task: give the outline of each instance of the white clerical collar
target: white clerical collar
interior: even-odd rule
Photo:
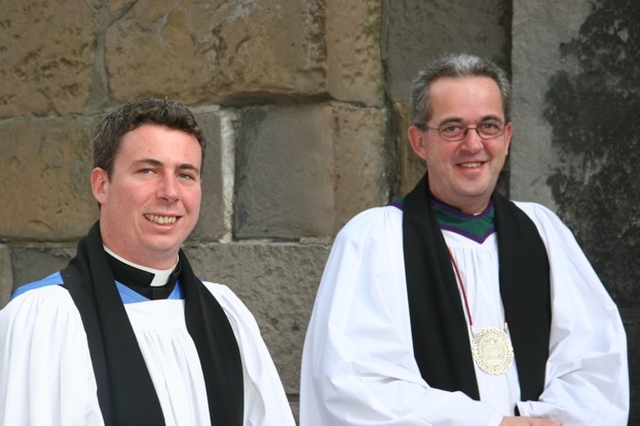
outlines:
[[[179,258],[176,258],[176,262],[170,269],[164,270],[160,270],[147,267],[136,264],[125,259],[115,253],[103,245],[104,250],[110,255],[121,262],[126,264],[132,267],[154,274],[154,277],[150,285],[153,286],[161,286],[165,285],[168,281],[170,275],[178,264]]]

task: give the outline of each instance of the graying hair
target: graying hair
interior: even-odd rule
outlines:
[[[510,84],[505,71],[492,61],[468,54],[457,54],[443,57],[430,65],[414,79],[411,95],[412,115],[413,125],[423,128],[430,119],[433,113],[430,92],[431,85],[437,79],[445,77],[457,78],[470,77],[489,77],[495,81],[500,91],[506,122],[510,122],[510,113],[511,91]]]

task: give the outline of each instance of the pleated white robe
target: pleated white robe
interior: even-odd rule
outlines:
[[[60,282],[59,274],[54,274],[12,300],[0,313],[0,425],[104,425],[97,397],[97,387],[85,333],[79,313],[67,290],[55,284]],[[203,373],[195,346],[187,330],[184,315],[184,300],[177,298],[149,301],[123,285],[118,285],[127,313],[151,376],[167,425],[210,425],[210,419]],[[212,292],[226,313],[237,340],[241,355],[244,377],[244,425],[278,426],[295,424],[283,387],[253,316],[229,288],[223,285],[205,282],[205,286]]]
[[[535,203],[516,203],[536,224],[548,253],[551,275],[552,322],[545,385],[539,401],[521,401],[515,362],[504,375],[494,376],[486,373],[475,366],[481,401],[475,401],[460,392],[448,392],[433,388],[422,379],[414,356],[407,296],[402,237],[402,211],[392,206],[370,209],[353,218],[337,236],[323,275],[304,345],[301,377],[300,426],[393,425],[499,425],[503,416],[513,415],[516,404],[521,415],[563,420],[565,426],[604,425],[626,425],[629,406],[629,387],[625,332],[617,309],[567,227],[548,209]],[[476,333],[484,326],[503,327],[505,317],[499,293],[497,240],[495,234],[480,244],[451,231],[444,231],[445,239],[461,272]]]

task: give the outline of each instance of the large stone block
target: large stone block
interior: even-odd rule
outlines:
[[[386,142],[387,119],[385,110],[373,108],[361,108],[338,104],[331,107],[331,133],[333,141],[335,161],[334,180],[334,233],[356,214],[368,208],[387,204],[390,196],[390,178],[388,170],[393,159],[393,145]]]
[[[514,111],[515,133],[512,149],[512,193],[515,198],[537,201],[552,207],[574,232],[598,274],[622,311],[629,342],[631,389],[631,412],[629,424],[640,424],[638,379],[640,375],[638,360],[638,306],[640,302],[640,257],[637,250],[640,245],[640,209],[635,195],[640,184],[636,166],[640,160],[640,126],[636,114],[640,106],[640,90],[637,83],[640,79],[640,3],[632,0],[606,0],[595,2],[576,0],[561,2],[546,0],[535,2],[514,2],[513,55]]]
[[[510,32],[511,0],[490,0],[481,2],[474,0],[436,0],[432,1],[416,0],[396,1],[388,0],[385,2],[388,15],[388,24],[386,45],[388,84],[387,90],[393,102],[409,103],[411,83],[428,62],[444,54],[467,52],[496,60],[502,65],[509,69],[510,44],[509,39]]]
[[[54,241],[76,239],[86,233],[91,224],[97,217],[98,209],[91,192],[90,175],[92,169],[91,142],[95,119],[75,116],[68,116],[60,118],[24,118],[0,121],[0,199],[11,200],[0,212],[0,234],[10,239],[25,239]]]
[[[71,259],[76,253],[76,243],[69,243],[65,244],[36,246],[32,245],[13,247],[11,250],[11,260],[13,268],[13,286],[16,288],[22,285],[39,280],[48,276],[51,274],[64,268]]]
[[[299,107],[251,109],[244,113],[238,142],[236,174],[236,197],[234,235],[238,238],[281,238],[292,239],[331,236],[354,214],[366,208],[386,202],[388,197],[387,177],[385,173],[386,149],[384,144],[385,120],[382,110],[367,108],[359,108],[343,105],[318,105]]]
[[[110,78],[109,82],[112,98],[120,102],[151,93],[166,95],[189,104],[208,102],[220,103],[241,102],[251,99],[286,97],[300,94],[313,95],[326,92],[326,53],[324,37],[325,20],[323,2],[318,0],[270,0],[234,2],[186,0],[174,1],[165,0],[150,2],[134,2],[106,32],[106,64]]]
[[[229,153],[233,151],[234,141],[234,134],[232,130],[232,116],[217,108],[193,108],[192,110],[198,123],[203,129],[207,142],[202,173],[202,201],[199,219],[198,223],[190,236],[190,240],[218,240],[222,239],[231,232],[230,222],[233,185],[233,168],[228,164],[233,161],[233,157],[229,158]]]
[[[2,58],[0,62],[0,116],[61,114],[80,111],[89,97],[96,52],[95,47],[99,29],[86,2],[81,0],[71,0],[63,2],[53,2],[45,0],[31,0],[27,2],[19,1],[0,1],[0,54]]]
[[[523,130],[516,130],[521,142],[514,148],[513,187],[517,194],[552,206],[573,230],[609,291],[621,306],[629,308],[640,304],[640,262],[636,247],[640,246],[640,209],[634,195],[640,185],[640,177],[634,168],[640,160],[640,126],[635,113],[640,107],[640,90],[637,83],[640,78],[640,20],[640,3],[628,0],[609,0],[593,5],[575,0],[572,14],[562,13],[568,6],[549,1],[515,8],[514,59],[519,59],[522,65],[514,69],[514,82],[519,108],[514,118],[523,121]],[[520,174],[520,168],[526,168],[527,172]],[[535,27],[532,22],[545,23]]]
[[[547,0],[538,2],[526,2],[514,4],[513,17],[512,85],[513,98],[512,119],[514,123],[514,134],[510,149],[511,164],[513,171],[510,190],[513,198],[523,200],[539,202],[553,208],[555,204],[546,181],[551,168],[559,161],[551,146],[552,130],[550,125],[544,117],[545,94],[552,76],[560,70],[574,67],[573,63],[563,61],[561,57],[560,46],[569,42],[576,35],[589,12],[589,5],[581,0],[573,0],[561,3]],[[567,14],[565,10],[573,10]]]
[[[285,238],[292,239],[322,235],[331,235],[333,230],[333,183],[334,157],[328,106],[305,106],[286,108],[259,108],[246,111],[243,116],[238,140],[236,166],[236,195],[234,235],[240,238]]]
[[[236,243],[234,244],[212,244],[186,247],[186,251],[196,274],[202,279],[228,285],[247,306],[257,320],[264,338],[281,377],[287,393],[298,394],[301,353],[306,331],[317,289],[330,248],[328,245],[315,244],[271,243]]]
[[[326,4],[326,36],[328,73],[327,78],[328,91],[333,98],[342,101],[363,103],[368,106],[380,106],[383,102],[384,86],[381,45],[382,23],[382,2],[378,0],[328,0]]]

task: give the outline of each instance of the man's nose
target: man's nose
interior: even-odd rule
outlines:
[[[179,192],[177,186],[176,178],[172,175],[168,175],[163,177],[158,190],[158,197],[169,201],[176,201],[179,197]]]

